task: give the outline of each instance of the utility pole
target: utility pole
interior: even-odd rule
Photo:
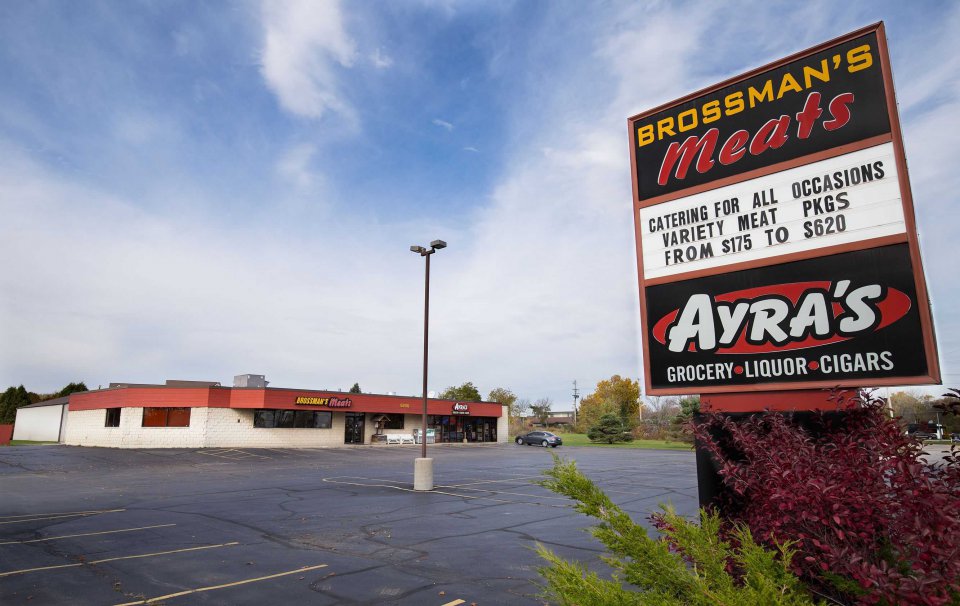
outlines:
[[[638,395],[637,399],[638,411],[638,422],[643,423],[643,409],[645,401],[645,387],[643,374],[641,374],[637,381],[638,385]]]
[[[573,421],[575,425],[577,422],[578,411],[577,404],[579,397],[580,397],[576,379],[573,382],[573,398],[574,400]]]

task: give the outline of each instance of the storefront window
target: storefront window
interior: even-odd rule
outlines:
[[[278,410],[255,410],[254,415],[254,428],[332,428],[332,412],[324,411]]]
[[[191,408],[168,408],[168,418],[167,427],[189,427],[190,423]]]
[[[110,408],[106,409],[105,422],[105,427],[119,427],[120,423],[120,416],[121,408]]]
[[[428,426],[436,429],[439,442],[463,442],[466,437],[466,442],[493,442],[497,441],[496,430],[497,419],[493,417],[475,417],[459,415],[431,415],[428,420]]]
[[[275,413],[276,428],[294,428],[294,423],[295,411],[291,410],[277,410]]]
[[[143,408],[143,414],[142,427],[189,427],[191,409],[187,407],[157,408]]]
[[[404,423],[405,415],[401,414],[390,414],[383,422],[381,428],[384,429],[404,429]]]
[[[254,413],[254,428],[268,428],[275,427],[274,420],[274,410],[256,410]]]

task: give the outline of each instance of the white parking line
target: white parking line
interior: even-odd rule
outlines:
[[[145,558],[171,554],[211,549],[230,546],[238,545],[240,542],[232,542],[223,544],[211,545],[167,551],[127,556],[122,556],[91,561],[41,567],[11,571],[0,573],[0,577],[3,577],[26,573],[43,571],[92,565],[114,561]]]
[[[447,485],[444,486],[450,488],[472,486],[481,484],[498,483],[503,483],[520,482],[529,483],[528,480],[541,479],[545,476],[541,475],[537,475],[531,476],[527,475],[513,478],[499,479],[477,480],[459,484]]]
[[[23,519],[0,521],[0,525],[38,521],[41,521],[71,517],[82,517],[107,513],[120,512],[126,511],[124,509],[116,509],[112,510],[91,511],[57,514],[33,514],[33,516],[43,516],[41,517],[31,517],[27,519]],[[9,516],[12,517],[28,517],[26,516]]]
[[[203,450],[197,450],[198,453],[213,457],[237,460],[252,458],[270,459],[271,457],[260,455],[237,449],[231,449]]]
[[[50,541],[62,539],[100,535],[137,531],[149,529],[176,526],[176,524],[166,524],[125,529],[77,534],[18,541],[14,541],[0,542],[0,545],[21,544]]]
[[[311,566],[260,577],[248,579],[220,585],[197,588],[137,601],[120,604],[115,606],[134,606],[144,604],[150,604],[173,598],[191,594],[227,588],[241,585],[309,571],[327,567],[327,563],[322,565]]]

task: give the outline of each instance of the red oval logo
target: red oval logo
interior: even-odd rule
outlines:
[[[904,317],[912,307],[911,298],[900,290],[868,284],[852,290],[849,280],[837,281],[814,281],[771,285],[729,292],[711,298],[706,295],[692,295],[684,306],[667,313],[652,328],[653,339],[675,351],[709,351],[720,354],[752,354],[803,349],[847,341],[860,335],[878,331]],[[670,334],[675,328],[679,334]]]

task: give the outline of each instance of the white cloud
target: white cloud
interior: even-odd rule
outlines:
[[[552,396],[555,410],[571,407],[569,391],[575,378],[587,387],[612,374],[639,376],[639,313],[627,145],[624,125],[643,74],[653,74],[668,61],[664,57],[648,57],[633,64],[641,76],[621,66],[625,54],[643,52],[646,45],[666,44],[673,74],[662,90],[645,87],[640,93],[645,99],[683,90],[688,55],[698,47],[696,30],[683,38],[662,29],[683,22],[691,28],[691,18],[669,11],[637,20],[629,10],[605,25],[615,36],[598,47],[586,81],[579,65],[555,64],[554,69],[537,77],[551,81],[550,95],[542,99],[552,128],[536,130],[508,153],[504,163],[507,170],[491,196],[490,205],[477,213],[468,237],[469,253],[454,259],[436,258],[436,295],[431,304],[437,325],[456,327],[447,338],[437,337],[436,347],[446,353],[431,358],[437,375],[473,380],[485,390],[504,384],[526,397]],[[586,89],[609,101],[597,107],[593,97],[579,94]],[[520,99],[513,110],[522,117],[530,111]],[[441,274],[447,262],[457,266],[453,277]],[[648,23],[627,29],[625,23]]]
[[[441,127],[447,130],[448,132],[454,130],[454,125],[447,121],[437,118],[432,120],[432,123],[437,126]]]
[[[316,184],[317,176],[311,169],[310,164],[316,151],[315,146],[310,144],[299,144],[290,148],[281,158],[277,164],[276,169],[279,175],[298,190],[302,191],[311,189]]]
[[[606,62],[606,67],[614,72],[617,82],[617,97],[610,106],[621,113],[624,125],[627,117],[689,93],[694,85],[691,70],[698,67],[697,59],[691,60],[705,39],[703,31],[710,23],[715,11],[723,9],[721,5],[701,4],[695,13],[678,6],[674,11],[668,8],[657,11],[639,4],[627,8],[620,16],[621,22],[640,24],[634,27],[616,28],[614,33],[599,45],[596,56]]]
[[[264,31],[261,72],[267,84],[277,97],[284,109],[299,116],[316,119],[331,111],[350,121],[356,120],[354,110],[343,94],[337,75],[338,66],[345,69],[352,66],[356,58],[355,43],[345,29],[340,4],[335,0],[316,2],[308,0],[264,0],[262,7]]]
[[[960,386],[960,309],[955,303],[960,295],[956,266],[956,226],[960,220],[960,209],[955,192],[960,188],[960,174],[955,170],[956,142],[954,130],[945,126],[955,124],[960,110],[960,81],[957,58],[960,50],[955,32],[960,20],[960,7],[952,7],[952,12],[941,17],[936,24],[905,37],[891,39],[890,44],[905,147],[926,279],[929,288],[945,385]],[[939,396],[943,388],[932,388],[929,393]]]
[[[377,69],[385,69],[391,67],[394,62],[392,58],[384,53],[381,48],[378,47],[370,57],[371,62]]]
[[[187,212],[160,216],[137,209],[131,202],[73,182],[18,156],[14,149],[1,147],[5,161],[0,168],[0,212],[9,219],[0,224],[0,255],[9,260],[0,271],[0,289],[18,296],[0,298],[0,338],[7,346],[0,349],[0,374],[7,383],[24,383],[34,390],[51,390],[73,379],[96,385],[119,380],[154,382],[169,378],[228,380],[236,373],[265,372],[276,385],[344,389],[358,379],[366,391],[418,392],[422,265],[406,250],[411,231],[424,226],[364,226],[330,222],[299,230],[258,223],[240,226],[217,224],[212,217]]]
[[[167,116],[152,114],[122,112],[113,116],[113,135],[120,141],[133,146],[158,145],[179,138],[179,125]]]

